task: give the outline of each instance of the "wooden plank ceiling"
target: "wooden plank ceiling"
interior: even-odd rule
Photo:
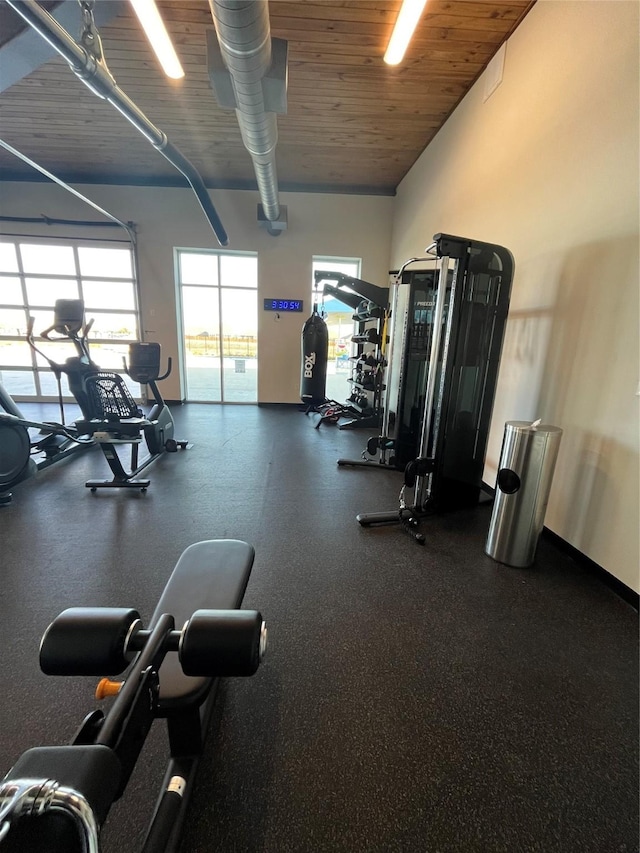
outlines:
[[[390,68],[382,60],[401,0],[270,0],[271,34],[289,42],[288,113],[278,117],[279,139],[277,157],[280,188],[391,193],[497,51],[533,5],[532,0],[429,0],[422,20],[401,66]],[[253,187],[255,182],[252,163],[242,144],[234,112],[217,106],[207,75],[205,31],[213,26],[207,0],[159,0],[160,9],[187,74],[181,82],[164,77],[128,4],[123,14],[101,29],[105,58],[120,87],[194,164],[210,187]],[[113,107],[97,98],[74,76],[62,58],[55,58],[0,94],[1,138],[46,168],[69,181],[113,181],[162,183],[180,182],[173,167],[143,139]],[[0,149],[0,178],[31,177],[33,172],[9,153]]]

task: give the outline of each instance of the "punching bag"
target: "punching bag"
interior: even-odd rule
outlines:
[[[302,402],[311,406],[324,403],[326,399],[326,377],[328,354],[328,331],[326,323],[316,311],[314,306],[314,311],[304,325],[302,332],[302,360],[300,394]]]

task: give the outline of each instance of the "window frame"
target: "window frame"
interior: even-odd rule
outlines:
[[[178,334],[178,347],[180,359],[180,376],[186,402],[210,402],[215,404],[236,405],[253,405],[257,404],[258,381],[257,372],[259,368],[258,309],[259,277],[259,252],[244,250],[226,250],[190,247],[174,247],[174,274],[176,286],[176,295]],[[217,290],[218,320],[218,328],[217,332],[220,343],[220,400],[207,401],[189,400],[189,386],[187,370],[185,342],[186,338],[183,301],[183,287],[196,288],[205,288]],[[246,291],[256,293],[256,399],[252,401],[237,401],[225,399],[224,367],[223,302],[222,295],[224,290],[235,292]],[[216,258],[216,284],[201,283],[183,282],[181,272],[181,256],[190,254],[211,256]],[[222,261],[224,257],[244,257],[254,259],[256,266],[255,286],[233,286],[223,284]]]
[[[1,232],[0,242],[14,244],[18,271],[6,271],[0,268],[0,310],[22,310],[26,329],[29,317],[36,312],[49,312],[53,319],[53,305],[46,305],[40,302],[29,303],[27,280],[75,281],[78,297],[84,300],[83,282],[120,283],[131,283],[134,308],[121,310],[110,308],[93,308],[85,302],[85,314],[91,317],[122,314],[128,321],[126,328],[134,328],[134,335],[116,339],[119,345],[126,346],[141,339],[140,295],[135,247],[132,241],[121,238],[69,237],[32,234],[18,234]],[[127,248],[131,256],[131,277],[83,275],[81,271],[79,248]],[[34,273],[25,270],[20,245],[66,246],[72,249],[75,272],[57,273]],[[42,392],[41,374],[50,374],[50,368],[44,365],[34,351],[30,349],[30,361],[28,365],[1,360],[4,348],[0,346],[0,379],[3,372],[29,373],[33,379],[35,394],[11,394],[17,402],[55,402],[58,396]],[[22,306],[2,302],[2,280],[6,279],[18,279],[22,295]],[[27,337],[21,334],[11,335],[0,332],[0,343],[25,343]],[[113,338],[90,336],[90,346],[113,345]],[[67,394],[63,395],[64,402],[71,402],[73,398]],[[124,372],[121,369],[104,368],[114,372]]]

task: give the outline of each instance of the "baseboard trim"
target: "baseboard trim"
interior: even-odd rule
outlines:
[[[252,402],[248,403],[243,401],[228,403],[222,403],[221,401],[211,402],[195,401],[197,404],[202,403],[205,405],[256,405],[261,408],[282,408],[289,409],[304,410],[304,407],[302,403],[292,403]],[[166,404],[177,406],[186,404],[188,401],[175,399],[177,400],[165,400]]]
[[[639,610],[639,594],[605,569],[580,551],[557,534],[544,526],[543,535],[557,547],[569,556],[583,568],[595,576],[637,611]]]
[[[276,408],[293,409],[300,410],[302,403],[286,403],[264,402],[259,402],[257,407],[264,408]]]
[[[571,558],[583,568],[597,578],[637,611],[639,610],[640,598],[639,594],[560,536],[545,526],[542,535],[555,545],[561,551]],[[491,495],[495,497],[495,489],[483,482],[482,489]]]

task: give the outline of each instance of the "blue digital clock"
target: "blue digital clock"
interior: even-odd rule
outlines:
[[[264,298],[264,311],[287,312],[303,312],[303,300],[270,299]]]

